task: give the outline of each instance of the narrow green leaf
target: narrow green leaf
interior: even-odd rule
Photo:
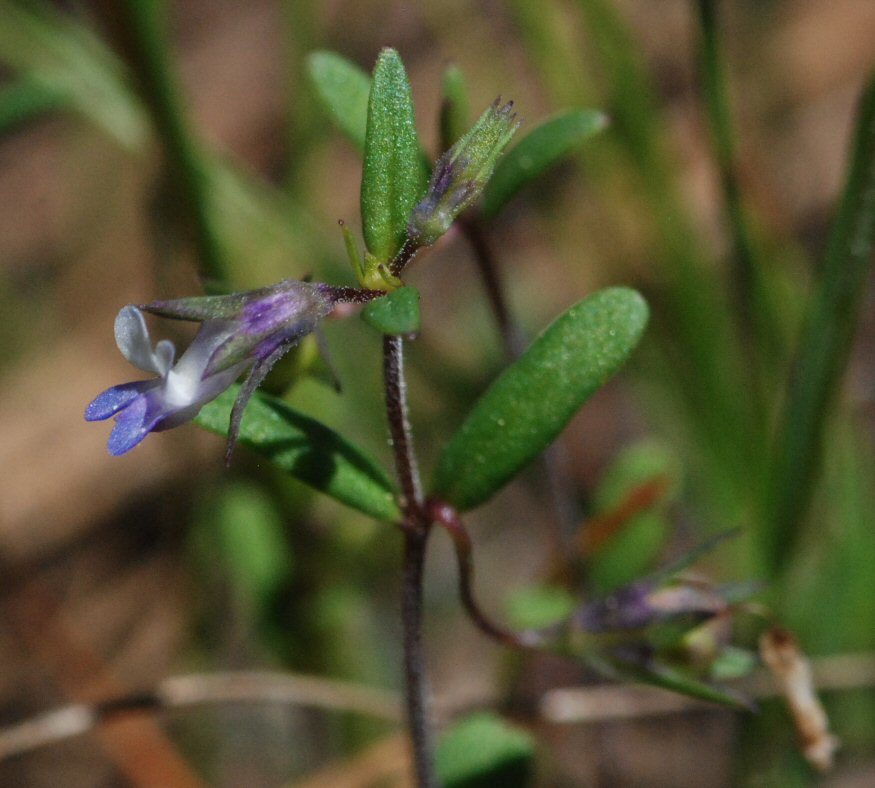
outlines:
[[[740,528],[734,528],[716,534],[690,549],[666,565],[660,568],[650,576],[650,581],[654,586],[668,581],[673,577],[684,571],[725,543],[740,536],[742,532]]]
[[[481,210],[484,216],[492,218],[526,185],[572,152],[587,139],[607,126],[608,120],[604,113],[594,110],[568,110],[546,121],[532,130],[499,162],[485,190]]]
[[[689,674],[671,666],[653,661],[648,664],[638,664],[617,659],[609,659],[588,657],[585,661],[593,668],[607,677],[620,681],[640,683],[658,687],[701,700],[731,707],[753,710],[754,706],[749,699],[728,688],[713,686],[698,679]]]
[[[371,83],[370,77],[354,63],[336,53],[328,51],[316,51],[307,56],[307,67],[311,82],[320,101],[332,120],[356,147],[362,152],[365,147],[365,131],[367,123],[368,105]]]
[[[147,3],[123,2],[116,6],[115,18],[122,51],[164,151],[168,182],[177,193],[187,214],[186,219],[192,229],[199,267],[204,278],[227,283],[230,273],[230,259],[217,220],[208,167],[201,144],[189,123],[176,67],[169,43],[167,3]]]
[[[291,475],[320,491],[349,506],[381,520],[394,521],[401,517],[392,485],[384,472],[358,449],[328,427],[295,411],[280,400],[258,392],[249,403],[241,427],[239,443],[251,448]],[[221,436],[227,434],[230,411],[240,386],[233,386],[218,398],[205,406],[195,420],[198,425]]]
[[[534,740],[527,732],[511,726],[495,714],[483,712],[472,715],[455,724],[443,737],[438,746],[436,754],[436,769],[440,784],[447,788],[491,788],[496,785],[505,788],[520,788],[530,784],[533,776]]]
[[[765,561],[770,570],[776,571],[789,562],[811,499],[821,459],[824,427],[850,355],[851,347],[859,319],[866,278],[871,266],[875,241],[875,79],[874,75],[864,90],[858,112],[845,189],[832,226],[817,288],[806,313],[777,442],[776,458],[766,509],[765,527],[761,530]]]
[[[722,50],[720,6],[719,0],[698,0],[699,20],[701,31],[698,68],[704,106],[710,128],[712,153],[719,168],[726,224],[731,234],[733,250],[731,257],[737,311],[742,330],[751,341],[748,351],[755,362],[766,361],[773,365],[781,359],[779,338],[774,318],[779,312],[767,280],[767,262],[752,230],[738,177],[734,134],[728,92],[728,80],[726,60]],[[751,384],[759,388],[761,384],[760,376],[763,370],[751,369]]]
[[[402,287],[390,293],[367,304],[361,314],[363,320],[369,325],[384,334],[395,335],[406,335],[418,333],[420,326],[420,294],[414,287]]]
[[[425,189],[427,174],[423,166],[415,124],[411,90],[402,61],[395,50],[387,48],[381,52],[374,70],[368,109],[361,191],[361,208],[364,236],[368,250],[382,263],[391,260],[399,250],[405,238],[407,224],[413,208]]]
[[[505,370],[481,398],[440,455],[433,486],[434,492],[461,510],[470,509],[484,502],[549,445],[580,407],[623,363],[638,343],[648,318],[647,305],[637,292],[624,288],[608,288],[584,299],[557,318],[516,362]]]

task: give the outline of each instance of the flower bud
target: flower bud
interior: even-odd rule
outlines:
[[[483,114],[470,131],[442,155],[435,166],[426,195],[414,208],[408,226],[408,236],[419,245],[430,245],[448,230],[457,216],[471,205],[481,194],[493,172],[496,161],[518,128],[521,122],[512,111],[513,101],[501,105],[498,98]]]

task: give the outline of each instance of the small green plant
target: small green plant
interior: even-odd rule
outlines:
[[[462,71],[451,64],[443,74],[436,156],[421,143],[406,66],[393,48],[381,50],[371,75],[333,51],[312,52],[298,64],[309,77],[313,100],[361,155],[360,230],[339,221],[350,272],[338,273],[337,252],[292,186],[283,194],[212,152],[189,126],[169,55],[161,3],[119,2],[108,25],[116,52],[72,16],[42,4],[1,0],[0,58],[14,80],[0,92],[0,130],[16,129],[46,112],[73,111],[134,157],[161,152],[162,178],[203,280],[204,294],[121,307],[114,328],[119,351],[149,378],[110,387],[86,407],[88,421],[115,420],[107,448],[124,455],[156,432],[191,423],[227,438],[226,462],[237,445],[285,477],[341,504],[355,521],[403,542],[401,607],[406,717],[419,785],[525,785],[535,772],[536,741],[524,722],[489,711],[452,721],[439,744],[434,739],[423,652],[423,569],[432,533],[443,530],[455,549],[460,603],[474,627],[512,652],[519,663],[547,652],[621,682],[644,683],[747,711],[752,700],[729,684],[764,662],[779,679],[812,766],[828,769],[836,745],[796,638],[776,624],[787,619],[819,652],[872,647],[872,450],[856,440],[857,420],[835,405],[858,322],[875,238],[875,82],[870,77],[859,106],[846,182],[824,255],[808,293],[777,270],[766,251],[781,246],[755,221],[739,180],[716,0],[696,0],[698,71],[727,233],[726,278],[684,204],[653,88],[634,39],[610,0],[577,0],[569,6],[582,19],[597,68],[586,73],[555,28],[561,18],[552,4],[508,3],[538,76],[561,110],[543,121],[522,123],[513,102],[497,99],[474,120]],[[475,538],[464,520],[545,455],[576,413],[628,361],[652,400],[657,441],[640,441],[617,457],[591,491],[585,523],[565,517],[548,566],[510,596],[505,624],[481,606],[475,582]],[[492,250],[492,238],[514,220],[508,205],[548,170],[576,156],[597,190],[641,217],[652,237],[644,296],[622,285],[581,296],[533,339],[525,334],[505,295],[507,275]],[[420,474],[408,403],[406,348],[433,329],[409,269],[452,234],[469,241],[506,362],[481,393],[465,389],[465,414],[453,430],[437,436],[432,466]],[[223,561],[236,601],[260,621],[276,655],[288,644],[275,603],[289,598],[290,577],[312,557],[288,552],[280,516],[259,487],[225,482],[194,533],[202,553]],[[284,393],[290,381],[319,373],[336,382],[322,330],[325,321],[360,314],[347,331],[380,335],[383,421],[347,396],[358,433],[336,425],[328,409],[295,409]],[[769,581],[718,585],[691,568],[741,526],[748,538],[737,542],[735,573]],[[313,617],[334,621],[369,604],[365,593],[342,585],[335,570]],[[197,334],[179,358],[171,341],[151,341],[146,315],[197,323]],[[701,530],[699,547],[664,565],[682,494],[685,519]],[[358,443],[363,431],[380,437],[388,425],[394,465],[390,470]],[[771,742],[769,729],[748,717],[756,742]],[[348,662],[366,662],[368,650],[349,647]],[[804,545],[817,558],[809,564],[798,562]],[[823,495],[821,478],[840,494]],[[444,371],[435,359],[431,383]]]
[[[580,604],[572,598],[560,619],[534,628],[512,630],[491,620],[478,605],[473,585],[474,553],[461,514],[482,505],[545,451],[583,404],[621,367],[640,341],[648,320],[648,307],[639,293],[625,287],[610,287],[586,297],[560,315],[522,353],[507,345],[512,361],[474,405],[461,425],[445,442],[428,486],[421,479],[409,421],[403,347],[421,331],[419,292],[404,281],[406,269],[458,223],[480,229],[522,187],[607,124],[601,112],[569,110],[532,130],[505,158],[501,156],[521,125],[511,102],[496,101],[437,160],[428,177],[405,68],[395,50],[384,49],[369,79],[337,55],[317,52],[310,61],[314,83],[339,127],[363,150],[361,207],[364,254],[347,224],[341,225],[356,285],[334,285],[287,280],[261,290],[149,303],[141,308],[158,316],[200,322],[198,335],[176,363],[174,345],[162,340],[153,349],[141,310],[126,305],[116,320],[116,340],[123,355],[134,365],[159,377],[108,389],[87,406],[87,420],[116,419],[108,445],[111,454],[125,454],[151,433],[191,421],[228,437],[228,460],[237,439],[301,481],[368,515],[396,525],[404,541],[402,609],[407,710],[418,784],[435,785],[436,776],[422,646],[422,579],[429,534],[435,526],[447,530],[457,549],[461,600],[472,621],[488,636],[515,649],[552,651],[583,662],[609,676],[648,682],[716,702],[742,705],[744,700],[715,688],[683,667],[683,639],[704,621],[733,611],[740,595],[687,583],[677,566],[654,577],[633,579],[603,598]],[[363,321],[382,335],[384,399],[398,486],[364,452],[326,426],[255,390],[275,364],[341,304],[363,304]],[[508,774],[526,775],[531,754],[523,734],[505,734],[499,723],[483,718],[464,722],[444,744],[446,784],[488,784],[479,773],[509,759]],[[481,738],[481,727],[496,743],[496,757],[485,751],[483,764],[465,762],[458,752],[469,737]],[[455,75],[445,112],[458,120],[460,77]],[[707,664],[715,663],[728,644],[719,643]],[[572,593],[573,585],[553,587],[553,594]]]

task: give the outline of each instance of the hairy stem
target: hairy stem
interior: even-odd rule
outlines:
[[[418,467],[413,452],[412,437],[409,423],[403,361],[403,339],[398,336],[385,336],[383,344],[384,362],[384,382],[387,417],[397,473],[404,498],[402,507],[405,517],[404,527],[408,530],[424,530],[422,510],[422,499]]]
[[[421,247],[416,241],[408,237],[404,244],[396,256],[391,262],[389,266],[390,273],[394,276],[399,276],[414,258]]]
[[[430,522],[424,511],[419,473],[413,450],[412,439],[407,413],[406,388],[403,367],[403,340],[396,336],[385,336],[384,341],[384,382],[387,417],[397,472],[403,496],[402,501],[404,542],[402,598],[402,613],[407,720],[413,748],[414,767],[418,786],[429,788],[437,784],[434,770],[433,741],[428,704],[428,692],[422,636],[422,611],[423,573]]]

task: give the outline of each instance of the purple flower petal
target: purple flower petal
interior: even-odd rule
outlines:
[[[168,411],[162,400],[160,390],[154,390],[145,393],[138,397],[125,409],[120,412],[115,418],[116,424],[110,436],[108,443],[109,453],[116,456],[126,453],[140,443],[148,433],[156,430],[164,419],[168,416]]]
[[[109,453],[115,457],[125,453],[133,448],[141,442],[149,432],[149,428],[144,422],[148,405],[147,399],[139,395],[127,408],[120,412],[116,418],[116,424],[112,431],[108,443]]]
[[[106,390],[97,396],[87,407],[85,413],[85,421],[98,421],[107,419],[129,405],[137,396],[161,383],[160,379],[155,380],[139,381],[118,385]]]

